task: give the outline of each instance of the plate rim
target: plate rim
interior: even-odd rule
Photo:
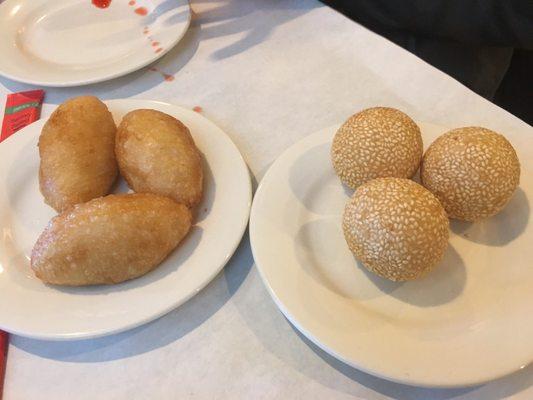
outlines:
[[[143,61],[132,65],[112,73],[91,79],[56,81],[37,80],[29,78],[29,79],[7,73],[3,71],[1,61],[0,64],[0,76],[16,82],[46,87],[59,88],[83,86],[107,81],[124,76],[139,70],[155,62],[164,56],[174,48],[183,38],[189,30],[192,18],[192,12],[190,4],[190,0],[184,0],[187,5],[187,20],[184,29],[175,38],[168,47],[158,53],[154,53],[154,56]],[[0,7],[6,7],[12,1],[17,1],[15,0],[6,0],[0,4]]]
[[[294,327],[316,346],[338,360],[351,367],[379,378],[396,383],[410,386],[439,389],[465,388],[477,386],[509,375],[518,372],[532,363],[504,369],[480,379],[475,380],[455,379],[451,381],[432,382],[428,380],[408,378],[402,375],[389,375],[380,371],[367,367],[361,363],[344,356],[320,341],[318,337],[306,328],[301,319],[294,316],[277,294],[275,288],[271,285],[266,273],[266,269],[262,263],[266,261],[259,256],[258,249],[256,242],[260,236],[257,219],[259,219],[258,212],[260,198],[267,195],[267,185],[274,180],[273,176],[277,167],[285,160],[291,158],[292,153],[307,147],[321,139],[321,143],[328,141],[333,138],[335,132],[341,124],[339,123],[319,130],[304,137],[292,144],[281,153],[270,166],[262,178],[255,192],[250,214],[249,228],[250,244],[255,263],[262,281],[272,299],[281,312]],[[444,132],[450,129],[432,123],[421,121],[415,121],[420,126],[430,126],[441,128]]]
[[[203,115],[184,107],[168,102],[156,100],[148,100],[133,98],[128,98],[124,99],[115,99],[103,101],[109,108],[112,113],[113,103],[120,103],[125,102],[138,103],[140,107],[145,108],[151,104],[156,104],[161,106],[181,109],[179,110],[204,119],[217,128],[226,138],[238,155],[238,160],[241,165],[242,170],[246,172],[246,176],[247,195],[245,212],[242,213],[241,220],[234,223],[239,225],[238,233],[235,237],[232,246],[228,246],[228,250],[225,257],[215,269],[193,290],[185,296],[177,301],[171,302],[159,311],[150,315],[130,323],[111,329],[95,329],[88,332],[81,332],[57,334],[27,332],[16,328],[14,329],[5,324],[0,321],[0,329],[15,335],[33,339],[52,341],[72,341],[98,338],[124,332],[135,328],[156,320],[182,305],[199,293],[219,274],[231,259],[242,241],[248,225],[251,210],[253,189],[250,171],[248,166],[238,147],[229,135],[215,123]],[[43,124],[48,120],[49,116],[38,120],[35,122]],[[26,127],[20,130],[22,131],[28,127]],[[11,137],[6,139],[7,142]],[[16,137],[16,134],[11,136]]]

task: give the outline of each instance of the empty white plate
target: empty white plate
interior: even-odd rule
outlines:
[[[17,81],[46,86],[78,86],[111,79],[136,70],[154,61],[166,53],[183,37],[189,26],[191,15],[188,0],[5,0],[0,7],[0,74]]]
[[[36,122],[16,133],[0,144],[0,294],[0,329],[24,336],[46,339],[73,339],[94,337],[126,330],[154,319],[168,312],[199,292],[223,267],[232,255],[240,241],[247,225],[251,200],[251,183],[247,167],[235,145],[223,131],[198,113],[170,104],[152,101],[132,100],[113,100],[106,102],[117,123],[127,111],[142,108],[153,108],[174,116],[188,126],[197,145],[204,157],[204,199],[197,209],[196,223],[184,240],[159,267],[142,277],[116,285],[72,288],[48,286],[35,278],[30,268],[29,259],[33,245],[55,212],[43,202],[38,183],[39,156],[37,146],[38,138],[45,119]],[[116,191],[127,191],[125,184],[121,179]]]
[[[300,331],[321,348],[350,365],[378,376],[413,385],[447,387],[477,384],[520,369],[533,360],[533,320],[530,315],[533,302],[533,226],[530,222],[530,202],[533,197],[533,137],[520,137],[509,132],[508,138],[515,146],[522,163],[521,185],[508,205],[498,216],[478,223],[453,223],[449,248],[442,263],[424,279],[403,283],[395,283],[376,276],[356,261],[346,245],[340,224],[345,204],[352,192],[344,187],[334,173],[330,159],[330,148],[336,126],[305,138],[289,148],[271,167],[261,182],[254,199],[250,222],[250,236],[254,257],[264,282],[281,311]],[[426,146],[447,129],[427,124],[420,124]]]

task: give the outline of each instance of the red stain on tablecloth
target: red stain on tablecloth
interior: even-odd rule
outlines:
[[[169,74],[166,73],[154,67],[150,67],[149,70],[153,72],[157,72],[161,74],[161,75],[165,81],[170,82],[174,80],[175,78],[173,75]]]
[[[191,109],[194,111],[200,113],[203,111],[202,107],[198,106],[196,106]],[[207,211],[207,209],[204,210]]]
[[[162,51],[164,49],[160,48],[156,48],[155,51],[155,53],[158,53]]]
[[[139,7],[135,9],[134,12],[139,15],[144,16],[148,14],[148,11],[146,7]]]
[[[135,5],[136,4],[135,0],[130,0],[128,4],[131,6]]]
[[[108,8],[110,5],[112,0],[92,0],[92,4],[99,8]]]
[[[154,47],[160,46],[159,45],[160,43],[156,41],[154,41],[150,44]],[[148,39],[152,40],[151,38]]]

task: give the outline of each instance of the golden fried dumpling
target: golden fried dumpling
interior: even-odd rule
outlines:
[[[107,194],[116,178],[118,171],[114,150],[116,127],[111,114],[104,103],[94,96],[81,96],[66,101],[57,108],[43,127],[39,140],[40,165],[39,176],[40,189],[46,202],[57,211],[61,212],[76,204],[85,202],[94,198],[103,196]]]
[[[118,127],[115,152],[121,173],[131,188],[136,192],[149,192],[167,196],[190,207],[194,206],[199,203],[202,197],[203,185],[203,174],[200,154],[187,127],[175,118],[159,111],[147,109],[140,109],[128,113]]]
[[[111,195],[80,204],[53,218],[34,246],[31,259],[31,265],[37,277],[46,283],[74,286],[117,283],[141,276],[157,267],[180,242],[191,228],[191,212],[187,207],[167,197],[147,193],[135,194]]]

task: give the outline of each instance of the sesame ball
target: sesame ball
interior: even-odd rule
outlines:
[[[421,167],[421,180],[423,185],[434,194],[442,203],[449,217],[467,221],[475,221],[492,216],[502,210],[511,198],[519,183],[520,165],[515,150],[505,137],[488,129],[479,127],[467,127],[452,130],[442,135],[433,142],[424,155]]]
[[[420,185],[411,180],[399,178],[378,178],[365,183],[359,187],[346,205],[343,217],[343,230],[346,241],[350,249],[366,268],[380,276],[395,281],[412,280],[422,276],[431,270],[441,259],[448,245],[449,229],[449,221],[441,204],[433,194]]]
[[[354,189],[365,182],[378,177],[388,177],[409,178],[413,176],[417,170],[423,153],[423,147],[420,129],[411,118],[401,111],[391,108],[377,107],[364,110],[350,117],[340,128],[334,137],[331,152],[332,161],[336,173],[344,184]]]

